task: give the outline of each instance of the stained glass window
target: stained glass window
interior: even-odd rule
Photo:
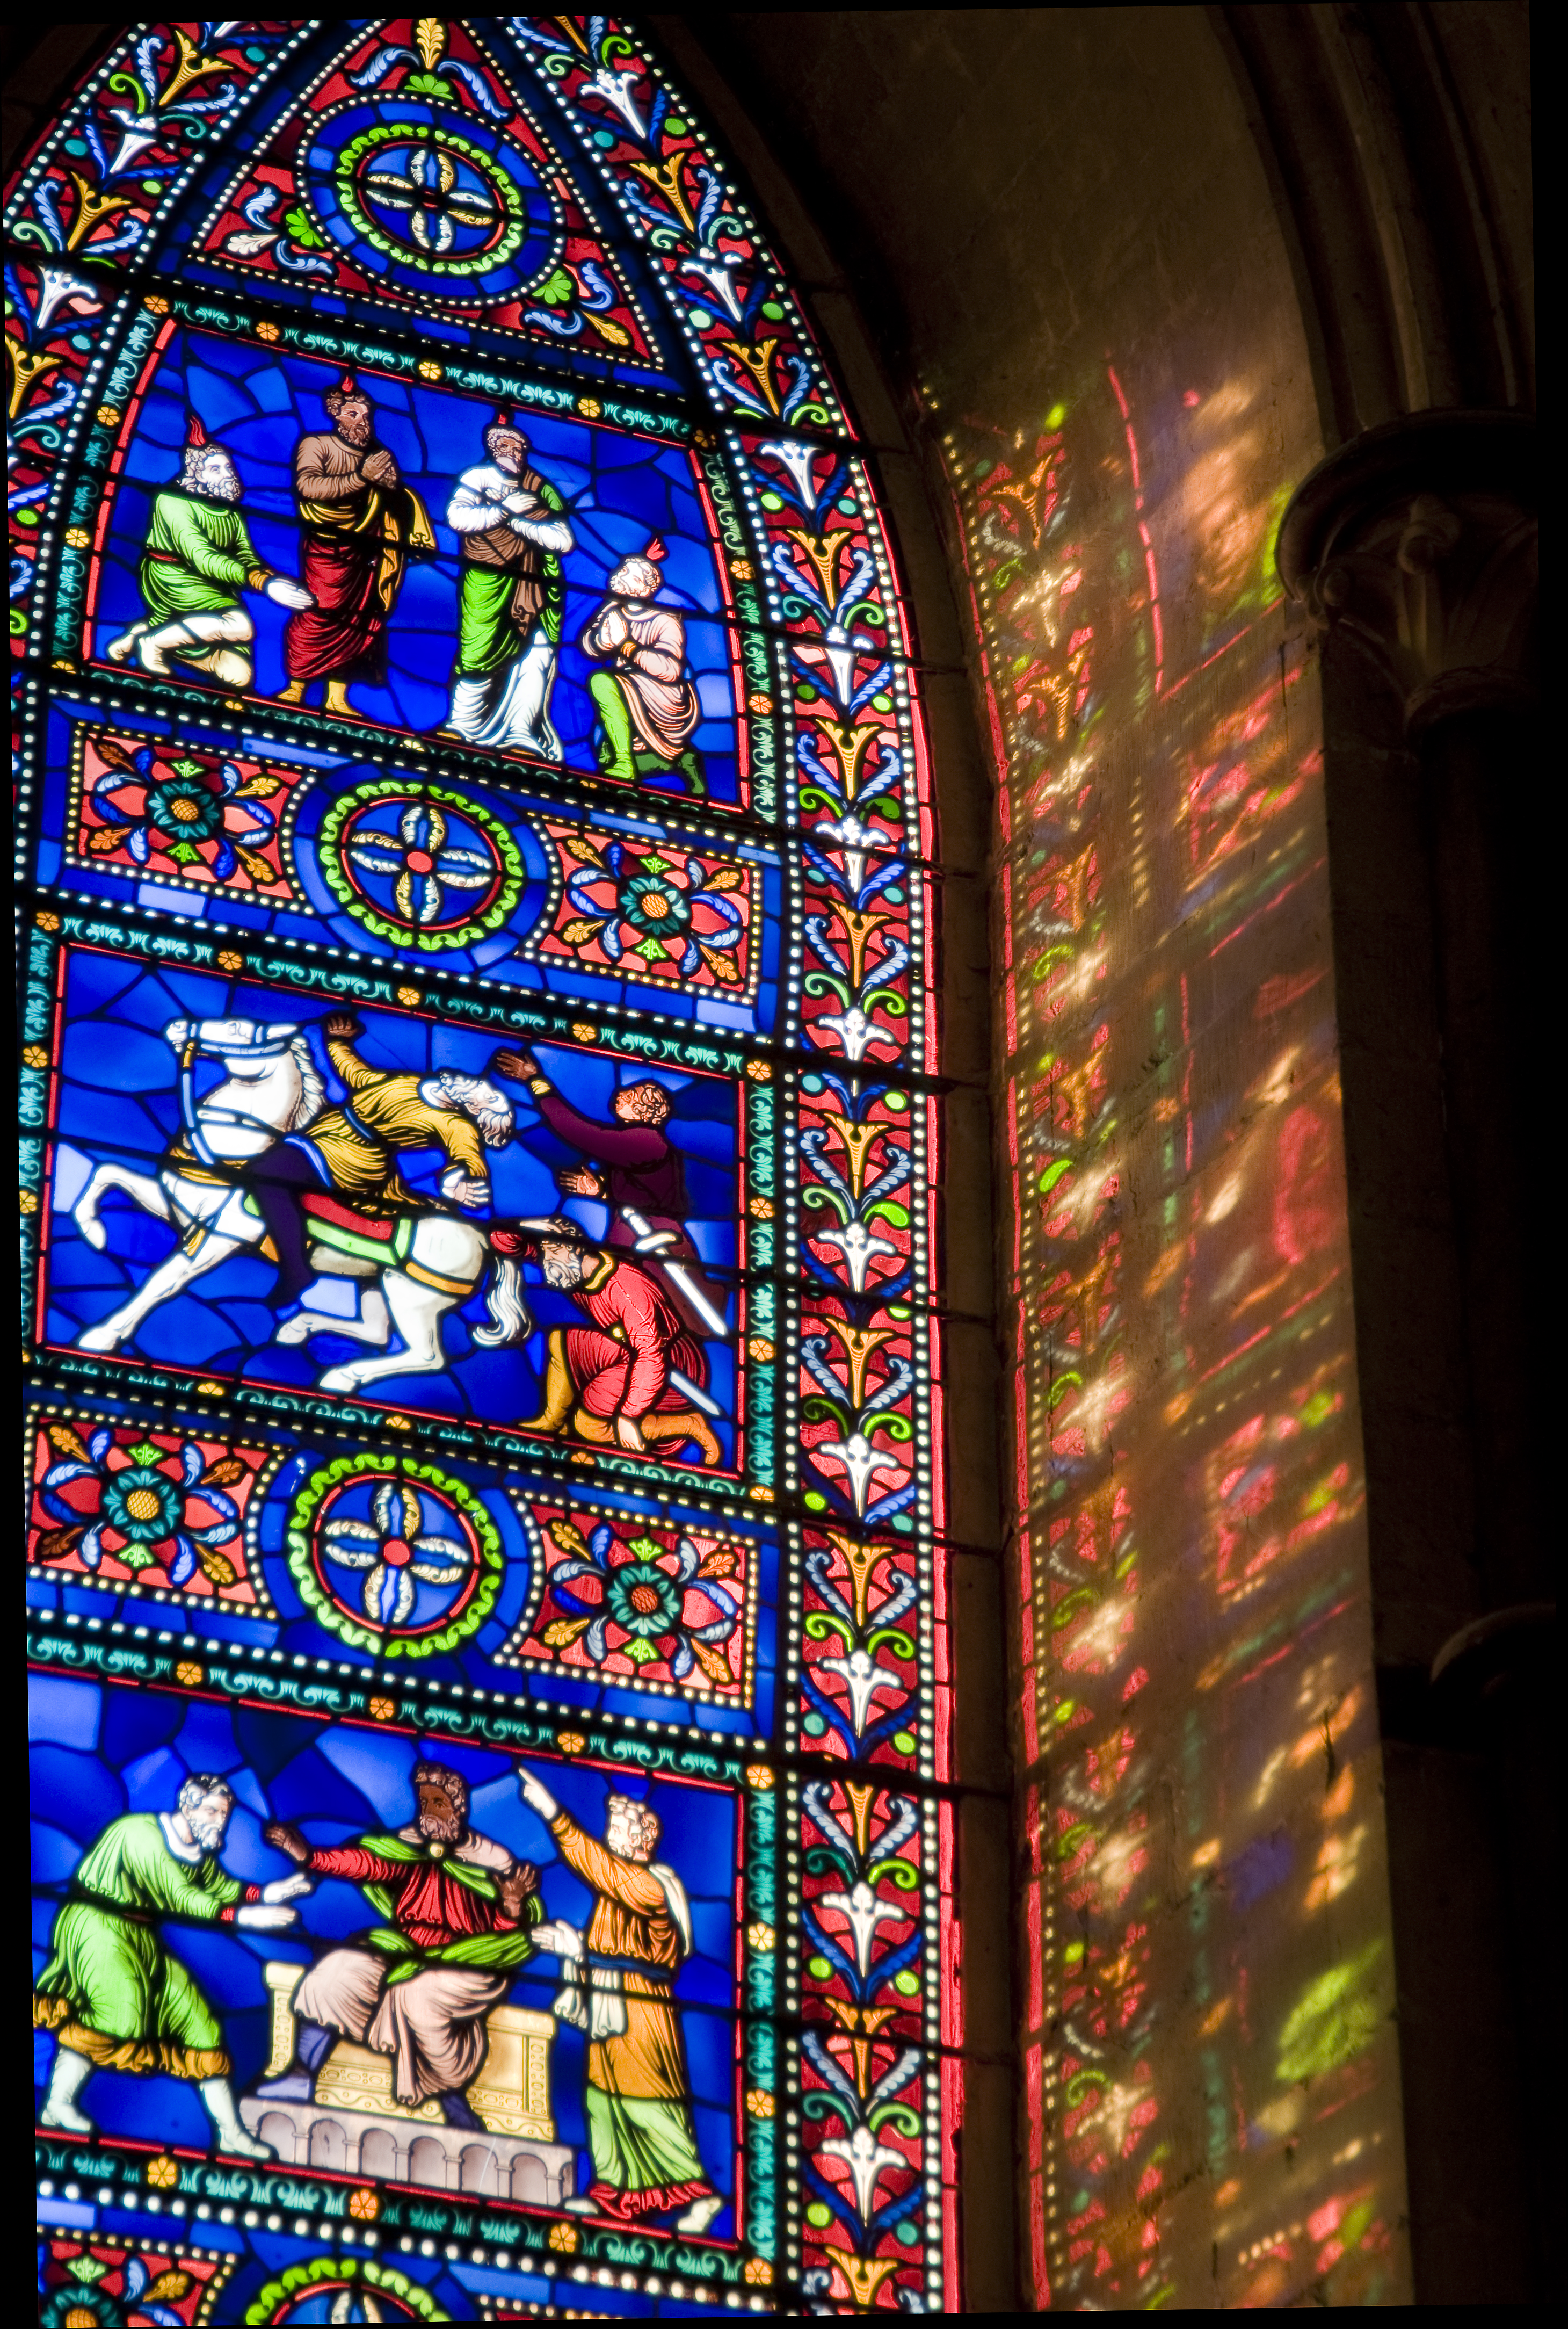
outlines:
[[[22,1098],[40,2249],[47,2323],[502,2320],[541,2314],[937,2308],[956,2299],[943,2060],[956,2032],[943,1713],[942,1476],[929,1230],[936,1130],[927,772],[907,626],[862,443],[730,168],[635,23],[549,18],[137,25],[111,49],[20,175],[11,209],[12,599],[25,905]]]

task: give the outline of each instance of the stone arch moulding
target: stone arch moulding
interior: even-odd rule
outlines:
[[[972,1031],[984,1004],[942,969],[944,867],[915,639],[870,442],[808,315],[680,77],[635,19],[522,18],[141,25],[108,40],[12,187],[13,652],[23,764],[23,1220],[28,1231],[30,1580],[45,1951],[37,1976],[46,2305],[118,2303],[148,2292],[268,2321],[358,2282],[391,2318],[494,2318],[511,2289],[543,2303],[567,2277],[616,2284],[633,2311],[695,2296],[760,2309],[954,2308],[965,2301],[959,2131],[993,2164],[984,2248],[1007,2257],[1005,1981],[968,2030],[962,1888],[983,1937],[1002,1900],[1004,1771],[953,1639],[955,1597],[982,1671],[995,1596],[985,1209],[942,1219],[944,1156],[984,1157],[984,1035],[949,1085],[941,1048],[946,999]],[[192,1993],[177,2026],[145,2002],[112,2028],[80,1960],[82,1884],[129,1908]],[[386,2060],[436,1950],[477,1982],[448,2089]],[[331,1888],[360,1883],[382,1920],[384,2020],[319,2022],[342,1931]],[[594,2048],[662,2047],[650,2119],[617,2110]],[[550,2051],[546,2103],[499,2078],[508,1994]],[[638,1197],[596,1133],[647,1125],[665,1177]],[[981,888],[975,848],[953,861],[966,948]],[[614,2008],[569,2003],[585,1947]],[[192,2245],[183,2219],[222,2205],[223,2241]],[[408,1907],[416,1862],[440,1911]],[[953,1413],[972,1447],[948,1484]]]

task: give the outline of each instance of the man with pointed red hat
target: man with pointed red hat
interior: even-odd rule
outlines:
[[[142,669],[157,677],[174,676],[174,665],[206,676],[232,690],[249,689],[253,682],[255,623],[240,594],[257,590],[293,611],[310,607],[310,593],[296,581],[268,568],[258,557],[239,507],[243,487],[228,449],[209,440],[199,417],[190,419],[180,478],[163,488],[155,498],[138,579],[146,615],[107,646],[108,659],[120,664],[135,655]]]
[[[346,691],[352,682],[383,686],[387,674],[387,632],[410,556],[433,554],[437,547],[427,513],[418,495],[401,483],[393,456],[375,440],[373,406],[351,372],[324,400],[332,429],[303,436],[295,449],[294,485],[304,536],[302,570],[315,602],[292,618],[285,633],[285,659],[289,679],[278,700],[299,704],[314,684],[324,683],[324,709],[338,716],[354,716]]]
[[[688,747],[700,718],[699,701],[687,668],[684,623],[678,611],[652,604],[661,588],[664,543],[654,537],[641,554],[625,558],[609,577],[609,593],[583,634],[580,644],[586,655],[610,666],[591,675],[590,690],[600,716],[599,759],[606,775],[630,784],[650,776],[681,774],[688,790],[699,795],[706,791],[697,755]]]
[[[574,536],[559,491],[530,465],[528,439],[503,406],[484,438],[488,459],[461,475],[446,518],[460,538],[462,566],[458,650],[447,731],[491,750],[519,750],[559,764],[564,752],[549,716],[565,600],[560,560],[574,548]]]

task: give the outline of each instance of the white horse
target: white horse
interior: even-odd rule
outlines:
[[[305,1128],[323,1109],[325,1086],[298,1027],[236,1020],[174,1021],[163,1032],[180,1059],[185,1140],[153,1175],[112,1162],[98,1165],[72,1212],[88,1243],[102,1251],[108,1237],[99,1212],[103,1197],[113,1189],[179,1231],[179,1245],[117,1312],[80,1336],[78,1346],[96,1353],[115,1351],[153,1310],[233,1255],[262,1243],[267,1227],[239,1176],[282,1136]],[[439,1324],[447,1311],[466,1300],[489,1270],[488,1325],[474,1339],[490,1348],[515,1344],[532,1330],[521,1271],[515,1261],[492,1253],[484,1227],[448,1212],[416,1215],[410,1238],[397,1264],[381,1265],[316,1240],[309,1258],[319,1277],[362,1279],[356,1317],[343,1317],[305,1304],[277,1333],[278,1343],[299,1344],[324,1331],[367,1344],[380,1354],[332,1368],[319,1378],[320,1390],[343,1392],[389,1376],[444,1371]],[[199,1100],[192,1090],[195,1061],[202,1056],[222,1060],[227,1079]],[[387,1350],[394,1328],[405,1348]]]

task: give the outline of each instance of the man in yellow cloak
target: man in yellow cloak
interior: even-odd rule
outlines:
[[[561,1957],[567,1975],[555,2013],[588,2033],[587,2118],[595,2179],[587,2194],[567,2204],[579,2212],[601,2213],[628,2225],[679,2207],[678,2230],[690,2235],[704,2232],[725,2203],[704,2170],[697,2147],[687,2059],[671,1985],[693,1943],[690,1907],[675,1871],[653,1859],[662,1825],[649,1807],[619,1795],[609,1796],[602,1843],[573,1821],[538,1778],[519,1767],[523,1798],[549,1828],[563,1860],[596,1896],[586,1935],[559,1921],[536,1928],[534,1944]]]

